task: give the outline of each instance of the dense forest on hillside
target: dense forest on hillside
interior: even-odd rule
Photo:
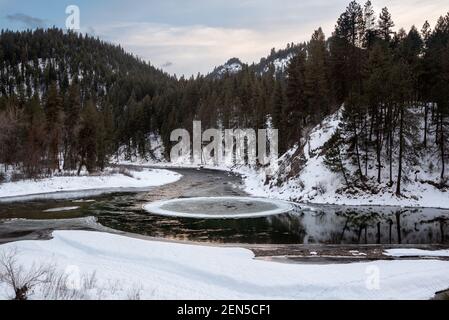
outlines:
[[[104,167],[111,153],[130,139],[127,135],[135,125],[134,121],[138,119],[142,127],[138,129],[148,132],[152,131],[155,120],[151,105],[134,106],[135,101],[146,103],[177,84],[176,80],[119,48],[88,36],[54,29],[19,32],[2,31],[0,38],[0,162],[7,166],[20,166],[26,176],[33,177],[63,169],[74,170],[85,164],[90,172]]]
[[[439,186],[446,186],[449,151],[449,13],[438,20],[433,28],[428,22],[423,26],[394,32],[395,25],[387,8],[376,14],[369,0],[362,6],[353,0],[339,18],[333,33],[328,39],[319,27],[307,43],[291,44],[284,50],[272,53],[258,64],[245,65],[237,72],[227,72],[218,77],[198,75],[189,79],[172,77],[116,47],[91,37],[54,29],[19,32],[2,31],[0,38],[0,163],[18,168],[29,178],[64,169],[76,170],[85,165],[90,172],[104,168],[110,156],[120,149],[128,156],[137,154],[146,159],[153,156],[147,141],[151,133],[160,135],[165,146],[170,147],[170,132],[177,128],[191,128],[193,120],[202,120],[203,127],[242,128],[263,128],[270,125],[280,129],[280,148],[283,153],[298,144],[306,144],[308,131],[344,104],[342,125],[327,145],[326,161],[329,167],[340,173],[347,183],[367,184],[372,167],[377,170],[376,181],[382,183],[383,171],[389,171],[389,181],[400,195],[405,166],[419,158],[419,154],[435,154],[439,160]],[[274,61],[288,58],[287,68],[279,72]],[[348,163],[357,169],[352,173]],[[422,122],[423,130],[415,129]]]

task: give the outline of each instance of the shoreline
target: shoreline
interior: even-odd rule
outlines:
[[[80,176],[64,175],[36,180],[22,180],[14,182],[8,182],[0,184],[0,203],[5,202],[14,202],[40,199],[55,198],[71,198],[72,194],[83,193],[82,198],[86,194],[95,196],[107,193],[124,192],[136,192],[145,191],[150,189],[179,181],[183,177],[178,173],[164,169],[141,168],[141,171],[134,171],[124,174],[125,173],[108,172],[103,175],[84,175]],[[74,198],[78,198],[75,194]]]
[[[283,197],[275,197],[268,193],[262,194],[253,190],[247,185],[248,173],[238,168],[228,168],[211,166],[207,165],[203,166],[193,165],[176,165],[169,163],[156,163],[158,164],[131,162],[122,162],[114,164],[117,166],[123,166],[129,168],[137,167],[138,168],[150,168],[173,170],[182,170],[186,169],[195,170],[210,170],[220,172],[225,172],[239,176],[242,180],[242,191],[243,191],[252,197],[258,198],[264,198],[285,201],[307,206],[329,206],[360,207],[366,208],[373,207],[379,207],[409,209],[426,209],[449,210],[449,200],[447,207],[429,206],[424,206],[417,204],[385,204],[378,202],[370,203],[374,200],[363,201],[364,199],[349,199],[352,200],[362,201],[361,204],[354,204],[342,202],[340,204],[338,201],[332,202],[321,202],[299,201],[293,201]]]

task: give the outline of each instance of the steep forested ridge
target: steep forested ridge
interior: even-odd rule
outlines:
[[[436,159],[431,172],[438,170],[438,178],[427,181],[441,188],[446,188],[449,135],[449,14],[441,17],[433,28],[427,22],[422,28],[394,31],[394,21],[386,7],[379,13],[374,12],[370,0],[362,6],[353,0],[339,18],[333,33],[328,39],[319,27],[307,43],[291,44],[284,50],[274,50],[257,64],[247,65],[234,58],[208,75],[175,79],[116,47],[93,38],[55,29],[20,32],[3,31],[0,40],[1,74],[0,121],[1,163],[21,167],[27,175],[34,176],[64,168],[73,170],[85,164],[90,171],[103,168],[110,156],[119,149],[128,157],[137,154],[145,159],[153,156],[148,140],[151,133],[160,136],[167,152],[170,145],[170,132],[177,128],[191,128],[193,120],[201,120],[204,128],[214,127],[231,128],[263,128],[269,125],[280,129],[280,148],[282,153],[299,144],[295,157],[300,158],[311,129],[342,107],[340,126],[323,150],[328,167],[342,176],[347,186],[374,190],[373,185],[386,184],[400,196],[403,181],[411,180],[410,171],[428,155]],[[301,165],[297,165],[289,175],[300,174]]]
[[[110,154],[127,141],[134,130],[150,132],[153,126],[157,126],[153,117],[157,113],[152,111],[151,100],[170,88],[171,84],[176,85],[175,79],[149,65],[118,47],[88,36],[56,29],[38,30],[20,32],[2,31],[0,38],[0,120],[1,124],[0,137],[0,164],[22,166],[26,176],[35,176],[62,169],[78,169],[85,164],[90,171],[104,167]],[[146,102],[146,111],[135,105],[136,100]],[[139,120],[139,126],[134,122]]]

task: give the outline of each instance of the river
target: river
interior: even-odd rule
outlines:
[[[422,208],[411,208],[364,206],[308,205],[296,204],[294,210],[288,213],[266,217],[238,219],[199,219],[157,216],[144,211],[141,207],[146,203],[158,200],[180,198],[220,196],[247,196],[241,187],[242,182],[239,176],[222,171],[187,169],[173,169],[183,175],[182,179],[174,184],[143,190],[108,190],[109,194],[99,195],[97,191],[58,194],[57,199],[53,199],[53,195],[46,195],[41,199],[26,199],[19,201],[0,204],[0,243],[31,239],[49,239],[52,230],[96,230],[114,232],[123,232],[169,240],[204,242],[221,244],[288,245],[383,245],[396,246],[401,245],[449,247],[449,210]]]

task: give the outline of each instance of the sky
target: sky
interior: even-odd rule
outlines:
[[[337,19],[350,1],[346,0],[158,0],[69,0],[0,0],[0,29],[21,30],[31,28],[56,26],[65,29],[67,16],[65,7],[76,4],[80,10],[80,31],[120,45],[130,52],[171,74],[190,76],[199,72],[205,74],[234,56],[247,63],[257,62],[263,57],[267,56],[272,48],[282,49],[289,43],[307,41],[315,29],[322,27],[327,36],[331,35]],[[439,16],[449,13],[449,0],[371,0],[378,14],[385,5],[389,8],[397,27],[408,29],[415,24],[419,30],[427,19],[434,26]]]

